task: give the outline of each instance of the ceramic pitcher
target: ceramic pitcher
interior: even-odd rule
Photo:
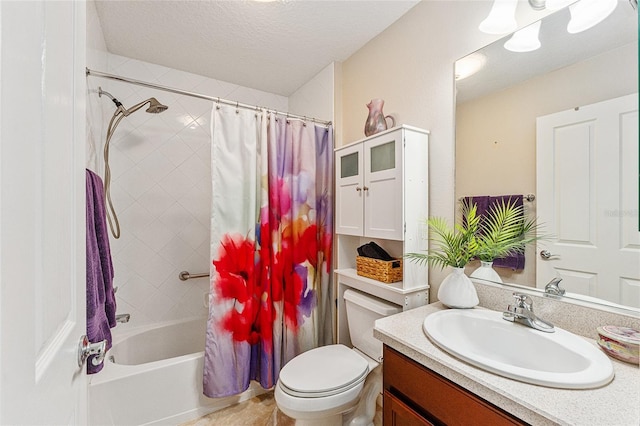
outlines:
[[[395,127],[395,120],[391,115],[385,116],[382,110],[385,101],[381,99],[373,99],[366,105],[369,110],[369,114],[365,123],[364,132],[366,136],[370,136],[388,129],[386,120],[388,117],[392,121],[391,127]]]

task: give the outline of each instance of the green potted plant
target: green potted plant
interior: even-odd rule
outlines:
[[[495,259],[511,256],[524,252],[525,246],[541,238],[538,234],[538,227],[535,218],[525,217],[522,205],[517,205],[513,199],[503,200],[492,205],[481,219],[477,237],[477,250],[474,256],[481,262],[481,266],[472,273],[470,277],[497,282],[503,282],[492,266]]]
[[[462,217],[467,219],[451,228],[445,219],[438,217],[432,217],[427,220],[429,228],[429,240],[435,247],[424,253],[409,253],[405,255],[408,259],[422,264],[427,263],[433,266],[438,266],[442,269],[452,266],[453,270],[442,282],[438,291],[438,299],[445,305],[452,308],[471,308],[477,305],[479,301],[474,285],[464,273],[464,266],[475,257],[479,248],[478,241],[478,232],[480,228],[480,218],[477,214],[477,206],[474,204],[462,203]]]

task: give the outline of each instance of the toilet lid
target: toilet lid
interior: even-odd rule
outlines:
[[[319,397],[328,396],[343,392],[350,388],[355,386],[364,381],[369,371],[368,362],[354,351],[344,345],[336,344],[313,349],[297,356],[283,367],[279,377],[281,388],[287,393],[294,396],[311,397]]]

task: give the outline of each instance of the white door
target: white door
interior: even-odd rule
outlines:
[[[640,308],[640,238],[638,212],[638,96],[635,94],[537,118],[537,170],[538,214],[546,233],[552,234],[552,240],[538,243],[537,276],[538,287],[544,287],[547,282],[556,276],[563,277],[562,285],[569,291]],[[547,259],[539,253],[544,249],[552,256]]]
[[[0,408],[0,424],[87,424],[87,379],[85,367],[79,368],[77,364],[78,340],[85,331],[85,242],[84,179],[85,3],[72,1],[58,2],[38,1],[4,2],[0,3],[0,101]]]
[[[357,143],[343,148],[336,151],[336,234],[363,236],[363,177],[364,173],[363,162],[363,147],[362,143]]]
[[[404,216],[402,175],[402,152],[403,146],[402,129],[375,137],[366,141],[364,147],[364,165],[365,169],[363,193],[364,199],[364,233],[367,237],[400,240],[404,239]]]

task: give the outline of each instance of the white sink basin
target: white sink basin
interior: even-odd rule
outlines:
[[[610,382],[614,378],[613,366],[609,358],[588,340],[556,327],[554,333],[546,333],[515,323],[503,320],[501,312],[476,309],[463,310],[457,309],[448,309],[431,314],[424,321],[423,330],[436,345],[452,355],[471,364],[499,375],[533,384],[556,388],[583,389],[600,387]]]

